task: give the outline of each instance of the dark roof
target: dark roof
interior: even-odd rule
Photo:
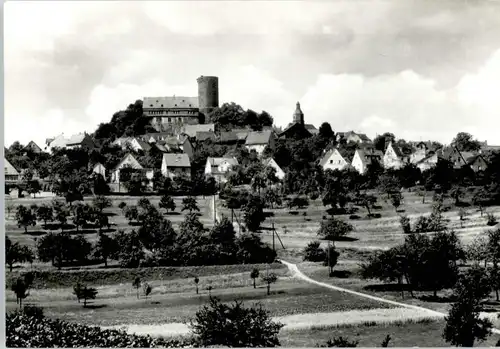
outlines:
[[[171,109],[180,108],[198,108],[198,97],[191,97],[173,96],[171,97],[144,97],[143,104],[143,109],[154,108],[173,108]]]
[[[390,143],[390,144],[392,147],[394,151],[398,157],[405,157],[405,155],[402,151],[400,147],[398,146],[393,142]]]
[[[197,141],[203,141],[207,139],[214,140],[216,139],[216,136],[214,132],[210,131],[197,131],[195,137]]]
[[[280,136],[281,136],[287,133],[291,130],[295,128],[301,128],[306,132],[307,132],[309,136],[312,136],[314,133],[315,132],[311,129],[307,129],[304,124],[304,126],[298,123],[291,123],[281,132]]]
[[[219,142],[223,143],[236,142],[239,140],[239,139],[236,133],[232,132],[221,132],[219,136]]]
[[[136,138],[136,139],[138,143],[144,151],[148,151],[151,150],[151,145],[139,138]]]
[[[272,131],[253,131],[248,133],[245,144],[248,145],[252,145],[269,144],[270,141],[272,136]]]
[[[191,167],[190,161],[188,155],[184,153],[178,154],[174,154],[170,153],[168,154],[163,154],[163,162],[166,163],[167,167]]]
[[[383,154],[380,150],[376,150],[373,148],[365,148],[363,149],[356,149],[361,159],[365,164],[369,164],[371,163],[373,159],[381,160],[383,158]]]
[[[190,137],[195,137],[197,131],[198,132],[202,132],[215,131],[215,125],[213,124],[197,124],[193,125],[187,125],[183,126],[181,133],[183,133],[189,136]]]

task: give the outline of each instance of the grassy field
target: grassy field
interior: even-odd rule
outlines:
[[[341,336],[351,341],[359,341],[358,347],[379,347],[387,335],[390,335],[391,339],[389,343],[389,347],[447,347],[449,346],[442,337],[442,335],[445,324],[443,320],[422,320],[418,321],[404,321],[397,323],[369,323],[352,325],[332,326],[318,327],[309,329],[289,330],[280,331],[280,339],[282,347],[314,347],[318,344],[324,344],[331,338]],[[478,346],[495,346],[496,342],[500,339],[499,335],[492,335],[484,342],[474,343]]]
[[[272,271],[279,275],[278,282],[271,286],[271,295],[267,295],[266,288],[260,279],[256,280],[258,288],[254,289],[248,273],[234,273],[202,276],[199,283],[200,294],[196,294],[193,279],[186,277],[173,278],[166,280],[145,280],[153,286],[153,292],[146,300],[143,295],[139,300],[130,281],[126,283],[101,286],[97,287],[99,292],[97,299],[91,303],[89,308],[83,308],[72,294],[72,288],[48,288],[31,290],[27,303],[42,306],[48,316],[82,323],[109,326],[131,324],[159,324],[184,322],[192,318],[200,307],[207,303],[209,295],[206,286],[212,286],[211,294],[226,302],[241,300],[248,306],[258,302],[274,316],[281,316],[308,313],[327,313],[339,311],[392,308],[392,306],[315,286],[290,278],[286,269],[273,266]],[[6,290],[6,310],[16,308],[15,297],[11,290]],[[266,270],[260,270],[263,275]]]
[[[36,226],[28,227],[28,233],[26,234],[23,227],[18,227],[15,217],[15,208],[19,205],[30,206],[33,204],[40,206],[44,204],[49,204],[54,198],[49,196],[18,198],[11,198],[6,195],[5,214],[5,232],[12,241],[31,246],[34,246],[37,238],[52,230],[56,231],[60,231],[59,225],[55,222],[47,227],[43,227],[43,222],[38,222]],[[124,216],[118,206],[120,202],[124,202],[129,206],[136,205],[138,200],[142,197],[122,196],[107,196],[112,202],[112,207],[105,209],[104,212],[108,214],[111,225],[110,232],[121,230],[131,230],[135,228],[128,221]],[[210,208],[211,206],[210,198],[197,197],[197,199],[200,210],[200,221],[208,228],[213,227],[213,215]],[[174,197],[176,207],[175,212],[167,213],[162,209],[159,210],[164,213],[166,218],[171,221],[175,230],[184,219],[184,215],[187,211],[181,212],[183,197]],[[89,241],[95,241],[97,238],[97,229],[85,229],[83,233]],[[157,208],[161,197],[159,196],[147,196],[148,200]],[[93,197],[86,197],[84,202],[91,203]],[[76,229],[73,227],[68,230],[76,233]],[[11,212],[8,212],[8,206],[12,207]],[[68,218],[68,224],[72,223],[71,218]],[[56,199],[65,202],[61,197]]]

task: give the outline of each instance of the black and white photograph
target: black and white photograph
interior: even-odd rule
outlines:
[[[500,347],[500,1],[480,0],[142,1],[6,1],[3,8],[4,106],[4,256],[5,346],[9,348],[58,348],[401,347]]]

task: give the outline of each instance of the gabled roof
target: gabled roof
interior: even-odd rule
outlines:
[[[315,132],[313,128],[308,129],[305,124],[303,127],[301,124],[297,123],[291,123],[281,132],[280,136],[288,132],[294,128],[303,128],[304,131],[308,133],[309,136],[311,136],[316,133]]]
[[[207,161],[212,167],[217,166],[218,166],[224,162],[226,162],[230,164],[231,165],[235,166],[239,164],[237,159],[234,157],[209,157],[208,156]]]
[[[82,143],[87,136],[87,134],[85,133],[78,133],[80,134],[75,134],[70,137],[66,142],[66,145],[77,145]]]
[[[188,155],[184,153],[178,154],[174,154],[170,153],[168,154],[163,154],[163,162],[166,163],[167,167],[191,167],[190,161]]]
[[[356,149],[356,151],[359,155],[360,158],[363,163],[367,165],[372,163],[373,159],[381,160],[383,158],[383,154],[380,150],[376,150],[372,148],[365,148],[363,149]]]
[[[160,151],[166,153],[168,152],[168,150],[164,145],[156,143],[154,146]]]
[[[122,159],[112,170],[113,171],[117,170],[125,161],[126,160],[130,157],[134,160],[136,161],[139,166],[139,169],[145,169],[145,168],[135,156],[130,153],[127,153]]]
[[[173,108],[171,109],[180,108],[198,108],[198,97],[190,97],[174,96],[169,97],[144,97],[143,104],[143,109],[156,108]]]
[[[148,143],[139,138],[135,138],[137,142],[142,149],[143,151],[147,151],[151,150],[151,145]]]
[[[30,141],[24,148],[24,149],[29,148],[36,151],[40,151],[41,153],[42,149],[42,148],[37,145],[34,141]]]
[[[390,145],[391,146],[395,153],[397,157],[402,158],[407,156],[404,154],[403,153],[399,146],[397,146],[394,142],[390,142],[387,147],[388,149]]]
[[[269,144],[270,141],[272,136],[272,131],[253,131],[248,133],[245,144],[248,145],[265,145]]]
[[[332,149],[331,149],[324,154],[319,163],[320,166],[322,166],[326,165],[330,157],[336,152],[338,152],[341,157],[349,164],[352,162],[349,160],[348,153],[345,151],[338,148],[334,148]]]
[[[469,165],[473,165],[477,160],[482,159],[485,163],[489,163],[488,162],[481,154],[477,154],[466,158],[466,163]]]
[[[190,137],[195,137],[197,131],[198,132],[204,132],[215,131],[215,125],[213,124],[197,124],[193,125],[186,125],[182,127],[181,133],[183,133],[189,136]]]
[[[427,155],[423,158],[417,161],[415,164],[416,165],[424,163],[428,161],[432,158],[436,156],[437,158],[437,153],[431,153]]]
[[[230,132],[221,132],[219,136],[219,142],[223,143],[236,142],[239,140],[237,134],[233,132],[229,131]]]
[[[211,131],[198,131],[195,136],[197,141],[203,141],[207,139],[209,139],[215,141],[216,137],[215,133]]]
[[[4,165],[5,171],[4,175],[11,175],[9,176],[19,175],[19,171],[4,157]]]

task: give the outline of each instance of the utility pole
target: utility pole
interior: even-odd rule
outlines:
[[[327,254],[328,266],[328,273],[330,277],[331,266],[330,255],[330,240],[328,240]]]
[[[272,222],[272,243],[273,251],[275,251],[275,233],[274,222]]]

